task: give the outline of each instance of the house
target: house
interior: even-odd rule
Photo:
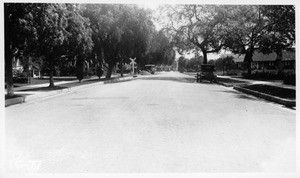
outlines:
[[[35,77],[33,78],[41,77],[40,70],[38,65],[42,65],[37,62],[35,63],[29,63],[29,65],[27,60],[27,66],[25,61],[25,65],[23,60],[23,64],[19,58],[14,57],[13,60],[13,66],[12,68],[13,72],[13,76],[15,77],[24,76]],[[32,57],[29,57],[29,61],[32,61]]]
[[[296,65],[295,62],[295,51],[291,52],[283,51],[282,58],[281,62],[283,67],[283,71],[287,73],[291,73],[295,74]]]
[[[251,68],[254,73],[261,72],[266,73],[264,72],[271,73],[277,73],[277,67],[275,64],[275,62],[277,58],[277,54],[274,52],[269,54],[265,54],[257,52],[254,52],[252,59]]]
[[[276,62],[277,56],[278,55],[274,52],[269,54],[265,54],[258,52],[256,52],[253,54],[251,66],[253,73],[259,72],[268,73],[278,73],[278,68],[282,68],[284,73],[295,73],[295,51],[283,51],[282,54],[282,59],[279,64]],[[243,63],[245,55],[233,55],[233,59],[239,69],[243,69]]]
[[[13,67],[12,65],[13,75],[14,77],[18,76],[18,74],[22,73],[24,70],[23,65],[21,63],[20,59],[13,57]]]

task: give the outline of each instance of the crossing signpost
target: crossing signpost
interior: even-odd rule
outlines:
[[[135,63],[136,58],[128,58],[131,60],[130,64],[132,67],[132,71],[134,76],[134,69],[136,62]]]

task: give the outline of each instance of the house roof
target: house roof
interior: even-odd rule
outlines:
[[[254,52],[253,56],[252,58],[254,62],[265,61],[275,61],[277,57],[277,54],[274,52],[269,54],[265,54],[257,52]]]
[[[274,52],[269,54],[265,54],[257,52],[254,52],[253,56],[252,58],[254,62],[267,61],[275,61],[277,57],[277,54]],[[282,61],[286,61],[295,60],[295,52],[282,51]],[[243,62],[244,60],[245,55],[230,55],[234,57],[233,59],[235,63],[239,62]]]
[[[277,54],[274,52],[269,54],[265,54],[257,52],[254,52],[252,59],[254,62],[265,61],[275,61],[277,57]],[[243,62],[244,60],[245,55],[238,55],[234,56],[234,62]]]

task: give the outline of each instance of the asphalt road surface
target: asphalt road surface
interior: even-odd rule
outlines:
[[[296,112],[292,110],[270,102],[245,95],[232,89],[215,84],[205,83],[194,83],[192,77],[172,71],[160,74],[142,77],[131,81],[96,86],[60,95],[40,101],[17,105],[5,108],[6,148],[6,171],[11,172],[73,173],[143,173],[232,172],[283,172],[296,170]]]

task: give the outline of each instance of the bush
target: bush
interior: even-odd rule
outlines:
[[[251,79],[252,75],[250,75],[246,72],[242,72],[242,77],[247,79]]]
[[[242,73],[242,75],[244,78],[258,80],[279,80],[283,79],[283,75],[282,74],[278,74],[271,72],[257,72],[255,73],[250,74],[252,75],[248,75],[248,73]]]
[[[96,69],[94,68],[89,68],[84,71],[84,76],[92,76],[96,75]]]
[[[237,71],[235,70],[227,70],[226,73],[228,75],[237,75]]]
[[[123,69],[123,74],[126,74],[131,73],[131,69]],[[117,71],[116,69],[116,73],[119,73],[120,75],[121,71],[119,68]]]
[[[28,83],[28,78],[26,77],[14,77],[13,79],[13,83],[19,83],[24,84]]]
[[[284,76],[284,82],[282,83],[286,84],[291,85],[296,85],[296,75],[294,74],[288,74]]]
[[[67,66],[69,67],[61,67],[60,71],[60,75],[63,76],[76,76],[76,67],[72,66]]]

